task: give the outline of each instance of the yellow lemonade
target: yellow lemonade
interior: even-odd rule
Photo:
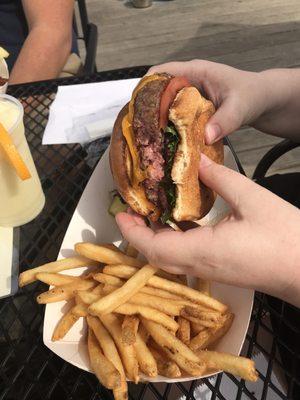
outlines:
[[[22,225],[32,220],[40,213],[44,206],[45,200],[40,181],[25,136],[23,120],[23,108],[20,102],[11,96],[5,95],[0,95],[0,121],[10,134],[14,144],[30,172],[31,178],[25,180],[21,180],[12,166],[9,162],[0,146],[0,226],[7,226],[14,227]]]

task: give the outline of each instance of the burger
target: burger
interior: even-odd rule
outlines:
[[[113,177],[116,187],[125,202],[135,211],[153,221],[195,221],[206,215],[212,207],[215,199],[213,191],[200,182],[198,176],[198,170],[201,153],[205,154],[213,160],[219,163],[223,163],[223,143],[219,141],[210,146],[205,145],[204,134],[205,124],[215,111],[213,103],[205,98],[196,87],[192,86],[186,78],[162,73],[145,76],[139,83],[133,92],[130,102],[123,107],[115,122],[111,139],[110,150],[110,164]]]

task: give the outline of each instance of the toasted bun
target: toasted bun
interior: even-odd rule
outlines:
[[[132,187],[129,178],[131,174],[132,162],[131,164],[130,156],[125,139],[122,132],[122,121],[124,117],[128,112],[128,104],[126,104],[120,112],[115,122],[111,139],[109,157],[111,170],[116,187],[122,197],[131,208],[138,213],[144,216],[147,216],[154,219],[158,212],[156,208],[152,203],[148,201],[142,188],[136,189]]]
[[[181,90],[177,95],[169,112],[169,118],[175,126],[180,136],[180,142],[175,157],[172,169],[172,179],[176,185],[176,202],[173,212],[173,217],[175,221],[187,221],[196,220],[206,215],[210,210],[213,205],[215,198],[214,192],[199,182],[198,172],[200,157],[200,153],[203,152],[216,162],[223,162],[223,147],[222,140],[211,146],[205,146],[204,131],[205,125],[208,120],[215,111],[213,104],[202,96],[196,88],[192,87],[188,87]]]

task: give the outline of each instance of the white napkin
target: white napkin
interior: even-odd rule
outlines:
[[[45,145],[52,144],[75,143],[86,143],[111,134],[113,125],[118,113],[125,104],[130,100],[132,92],[140,79],[129,79],[122,80],[94,83],[65,86],[60,86],[55,99],[50,108],[48,123],[45,130],[42,143]]]

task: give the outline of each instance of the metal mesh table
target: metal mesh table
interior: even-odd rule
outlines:
[[[46,197],[46,205],[40,216],[32,222],[22,227],[20,237],[20,271],[47,262],[56,258],[65,232],[81,194],[100,157],[108,144],[108,138],[83,148],[79,145],[65,145],[41,146],[41,138],[48,118],[49,108],[59,85],[66,85],[138,77],[146,71],[146,67],[138,67],[99,73],[91,76],[48,81],[9,87],[9,93],[22,100],[25,105],[25,123],[27,139],[31,148],[42,182]],[[131,400],[144,399],[220,399],[224,400],[241,399],[300,399],[299,391],[300,381],[299,375],[300,365],[300,332],[295,319],[300,316],[296,309],[282,302],[257,292],[250,325],[243,352],[249,357],[261,359],[259,370],[259,381],[255,384],[249,384],[228,374],[220,374],[213,378],[185,383],[169,384],[130,384],[130,396]],[[59,358],[43,345],[42,334],[44,307],[36,304],[35,297],[46,288],[42,283],[35,283],[19,290],[15,296],[0,300],[0,399],[14,400],[79,399],[85,400],[104,399],[112,399],[112,394],[100,385],[92,374],[80,370]],[[295,344],[291,345],[291,338],[298,338]]]

